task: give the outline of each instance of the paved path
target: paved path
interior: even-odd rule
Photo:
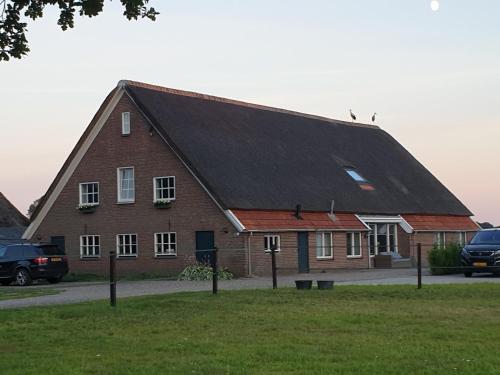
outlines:
[[[278,281],[278,287],[293,287],[296,279],[328,280],[335,280],[335,284],[348,285],[363,285],[416,284],[416,269],[403,269],[373,270],[342,270],[326,273],[279,276]],[[27,288],[54,288],[61,291],[60,294],[19,299],[0,301],[0,309],[47,305],[75,303],[89,301],[100,300],[109,298],[109,284],[102,282],[87,282],[83,283],[65,282],[55,285],[48,284],[32,286]],[[162,280],[147,280],[143,281],[135,281],[119,282],[117,286],[117,298],[182,292],[203,291],[211,290],[211,281],[199,282]],[[423,275],[423,284],[476,283],[481,282],[500,283],[500,278],[486,275],[481,275],[470,278],[466,278],[462,275],[430,276],[425,269]],[[268,277],[253,277],[219,282],[219,290],[260,289],[272,287],[272,280]]]

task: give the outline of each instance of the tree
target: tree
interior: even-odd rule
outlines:
[[[105,0],[0,0],[0,61],[3,60],[7,61],[11,58],[21,58],[29,52],[28,42],[26,37],[27,29],[27,23],[23,21],[23,17],[33,20],[43,17],[43,13],[46,6],[57,6],[60,11],[58,25],[64,30],[74,27],[74,23],[75,13],[84,17],[92,17],[96,16],[102,12]],[[123,15],[129,20],[141,18],[146,18],[154,21],[159,13],[152,7],[147,6],[149,0],[119,0],[124,8]]]
[[[37,199],[29,206],[27,214],[29,218],[31,217],[35,210],[38,206],[43,197],[43,196],[38,199]]]

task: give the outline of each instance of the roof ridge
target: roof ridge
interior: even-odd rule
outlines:
[[[376,125],[352,122],[334,119],[322,116],[284,109],[237,100],[194,92],[160,86],[137,81],[127,80],[120,80],[118,83],[118,87],[133,86],[158,91],[177,95],[190,97],[236,105],[244,107],[257,109],[303,117],[342,125],[357,127],[376,129],[380,129],[380,127]]]

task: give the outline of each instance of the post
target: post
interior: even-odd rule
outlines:
[[[110,304],[112,307],[116,307],[116,255],[114,251],[110,251],[109,256],[110,257],[109,261],[110,269],[109,267],[110,287]]]
[[[277,289],[277,283],[276,264],[276,246],[274,245],[272,246],[271,247],[271,255],[272,271],[272,275],[273,289]]]
[[[421,253],[421,243],[418,243],[417,246],[417,288],[420,289],[422,288],[422,272]]]
[[[217,248],[215,247],[212,252],[212,272],[213,290],[213,294],[217,294],[218,290],[218,284],[217,259]]]

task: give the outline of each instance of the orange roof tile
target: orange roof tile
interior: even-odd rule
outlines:
[[[327,212],[301,212],[301,221],[294,216],[294,211],[253,210],[232,210],[233,213],[248,231],[285,230],[316,230],[320,229],[331,230],[365,230],[367,229],[359,219],[354,214],[346,213],[335,213],[336,221],[331,220]]]
[[[480,230],[478,226],[470,217],[462,216],[447,216],[425,215],[403,215],[403,218],[412,226],[415,231],[447,231],[445,230],[454,231],[475,231]]]

